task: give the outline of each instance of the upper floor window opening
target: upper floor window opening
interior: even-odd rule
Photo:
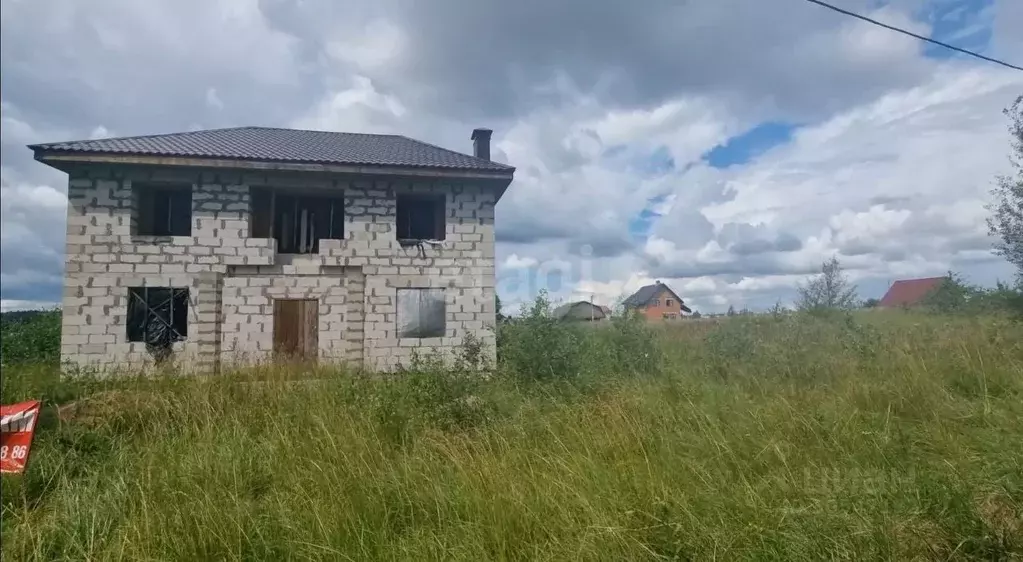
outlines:
[[[399,194],[396,199],[396,238],[400,240],[444,240],[446,228],[445,221],[445,199],[443,195],[414,194]]]
[[[192,224],[192,186],[188,184],[160,184],[132,183],[132,208],[132,234],[146,236],[190,236]]]

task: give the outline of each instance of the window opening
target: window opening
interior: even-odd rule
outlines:
[[[192,220],[192,187],[188,185],[158,186],[143,184],[137,184],[132,187],[135,194],[136,212],[135,234],[157,236],[190,236]]]
[[[443,196],[414,194],[399,194],[396,201],[396,238],[400,240],[445,240],[445,200]]]
[[[173,342],[186,340],[187,336],[189,290],[185,288],[145,287],[128,288],[129,293],[126,324],[127,338],[129,342],[144,342],[149,350],[160,361],[168,356]]]
[[[398,289],[397,293],[398,313],[398,333],[400,338],[419,338],[444,337],[446,329],[446,302],[444,289]]]

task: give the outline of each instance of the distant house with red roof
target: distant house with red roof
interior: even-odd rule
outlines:
[[[878,304],[878,308],[895,308],[910,307],[918,305],[929,295],[938,289],[947,277],[938,277],[902,280],[895,281]]]

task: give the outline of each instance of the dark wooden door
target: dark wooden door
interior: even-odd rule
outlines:
[[[318,301],[314,299],[276,299],[274,303],[274,353],[279,359],[292,360],[315,361],[318,354]]]

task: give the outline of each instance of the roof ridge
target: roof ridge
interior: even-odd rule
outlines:
[[[254,125],[244,125],[231,127],[221,127],[169,133],[162,133],[138,135],[128,135],[90,139],[84,139],[70,140],[51,143],[38,143],[27,146],[31,148],[59,145],[108,141],[119,141],[139,139],[152,139],[170,137],[176,137],[206,133],[214,133],[226,131],[257,130],[286,131],[308,133],[316,133],[401,138],[409,138],[402,135],[386,133],[358,133],[354,132],[291,128]]]
[[[409,137],[405,135],[395,135],[407,140],[460,156],[471,158],[478,161],[491,164],[494,164],[508,168],[512,168],[511,166],[503,163],[478,157],[474,155],[467,154],[456,151],[430,143]]]
[[[204,133],[222,131],[239,130],[255,128],[250,126],[238,126],[236,127],[225,127],[210,129],[202,129],[190,131],[181,131],[173,133],[162,133],[139,135],[133,135],[87,139],[71,140],[48,143],[39,143],[26,145],[31,148],[69,144],[82,143],[136,139],[148,139]]]
[[[399,134],[387,133],[372,133],[328,130],[299,128],[264,126],[255,125],[253,126],[237,127],[240,129],[254,129],[297,132],[312,133],[340,134],[345,135],[356,135],[382,137],[396,137],[409,138]]]

